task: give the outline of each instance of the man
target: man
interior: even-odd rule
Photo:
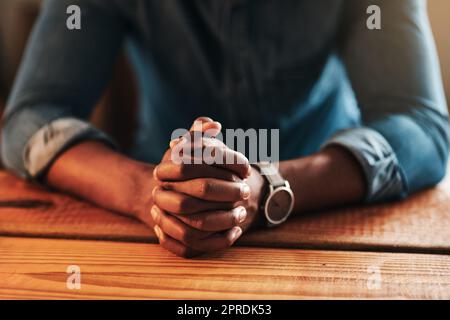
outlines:
[[[246,231],[257,224],[272,226],[282,224],[290,215],[345,204],[401,199],[411,193],[437,184],[445,174],[448,149],[448,119],[437,57],[426,13],[425,0],[362,0],[222,1],[152,1],[50,0],[45,3],[8,105],[3,128],[3,161],[7,167],[20,175],[83,198],[103,207],[136,217],[154,228],[162,246],[178,255],[189,256],[223,249],[230,246]],[[125,38],[139,78],[142,102],[138,134],[132,150],[126,155],[116,151],[110,138],[84,121],[111,74],[112,67]],[[242,154],[228,148],[213,137],[224,128],[280,128],[280,170],[262,164],[250,166]],[[206,115],[192,131],[212,132],[197,141],[202,147],[215,146],[236,161],[223,164],[180,164],[172,158],[174,147],[193,143],[185,138],[168,144],[172,130],[182,128],[197,115]],[[382,13],[382,30],[368,30],[366,23],[368,5],[378,5]],[[66,8],[77,4],[82,11],[81,30],[68,30]]]

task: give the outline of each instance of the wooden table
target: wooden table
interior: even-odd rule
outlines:
[[[371,298],[396,298],[450,299],[450,191],[450,178],[436,188],[420,193],[403,202],[367,207],[356,207],[305,215],[296,219],[277,229],[254,232],[244,236],[233,249],[190,260],[178,258],[159,247],[151,230],[134,220],[92,206],[63,195],[50,192],[22,181],[4,172],[0,172],[0,298],[26,299],[31,298],[102,298],[236,299]],[[81,289],[69,290],[66,284],[68,278],[67,267],[77,265],[81,272]]]

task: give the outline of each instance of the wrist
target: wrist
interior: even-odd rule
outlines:
[[[132,197],[130,197],[131,201],[129,205],[131,215],[147,224],[151,224],[151,218],[150,211],[152,204],[153,206],[152,192],[155,186],[156,186],[156,182],[153,176],[154,165],[144,164],[139,164],[135,169],[131,175],[133,183],[132,190]]]
[[[251,172],[250,176],[247,181],[252,191],[252,193],[247,210],[253,212],[255,216],[255,224],[260,224],[258,223],[264,221],[264,212],[261,210],[264,202],[269,192],[269,186],[268,182],[257,169],[252,166],[251,168]]]
[[[340,147],[328,147],[315,154],[302,158],[280,162],[280,171],[283,177],[287,177],[295,196],[294,212],[299,213],[330,208],[340,205],[357,203],[361,200],[365,192],[365,182],[361,167],[358,163],[348,151]]]

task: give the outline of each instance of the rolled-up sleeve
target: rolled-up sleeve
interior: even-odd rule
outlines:
[[[22,177],[39,178],[60,154],[76,143],[85,140],[99,140],[114,147],[113,140],[87,122],[95,104],[110,77],[123,40],[125,25],[119,15],[107,3],[96,0],[46,0],[43,6],[42,12],[34,28],[17,78],[12,91],[2,123],[2,161],[5,166]],[[77,5],[81,11],[81,30],[68,30],[66,23],[68,18],[67,7]]]
[[[345,130],[334,135],[324,146],[336,144],[348,149],[360,163],[366,176],[367,184],[367,202],[372,202],[405,197],[411,193],[436,184],[443,178],[446,172],[448,153],[448,113],[435,46],[427,15],[426,1],[420,0],[352,0],[347,2],[345,40],[342,50],[342,56],[362,114],[362,127]],[[366,9],[371,5],[377,5],[381,10],[381,30],[369,30],[366,25]]]
[[[45,125],[36,132],[27,142],[23,151],[22,158],[26,172],[32,177],[39,178],[50,166],[57,157],[68,148],[80,141],[93,140],[102,142],[114,148],[116,145],[111,139],[102,132],[85,122],[74,118],[60,118]]]

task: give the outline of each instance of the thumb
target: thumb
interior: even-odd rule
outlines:
[[[198,117],[194,122],[189,131],[190,132],[200,132],[205,133],[210,137],[215,137],[220,133],[222,129],[222,125],[218,122],[208,117]],[[174,147],[179,143],[180,139],[175,139],[170,142],[170,148]]]
[[[190,129],[190,133],[195,131],[204,133],[207,132],[209,136],[214,137],[221,131],[222,127],[220,123],[208,117],[198,117],[194,122]]]

